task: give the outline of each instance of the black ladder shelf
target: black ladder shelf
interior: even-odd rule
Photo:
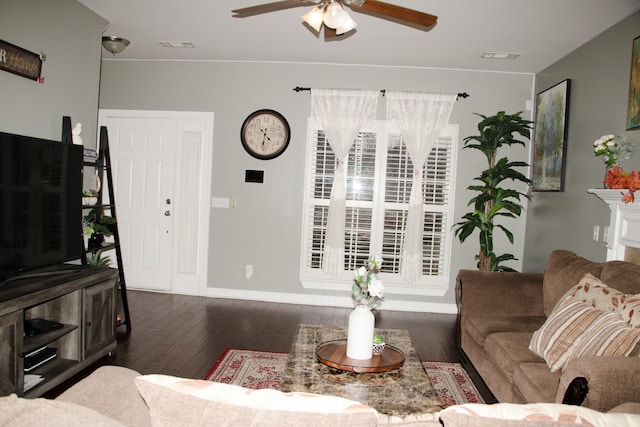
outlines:
[[[85,168],[89,167],[94,168],[94,172],[98,177],[101,184],[97,194],[98,202],[94,205],[83,205],[82,210],[101,209],[110,211],[110,216],[117,221],[109,228],[113,235],[113,243],[104,243],[98,247],[91,247],[85,246],[85,242],[83,237],[82,265],[88,264],[87,258],[87,254],[94,254],[110,250],[114,250],[116,256],[118,276],[119,280],[118,285],[120,292],[122,307],[122,318],[118,320],[117,326],[126,325],[127,332],[131,332],[131,321],[129,312],[125,277],[123,265],[122,252],[118,227],[112,170],[112,166],[110,155],[108,134],[106,126],[101,126],[100,130],[98,152],[98,158],[94,161],[89,161],[85,160],[83,164]],[[71,121],[69,116],[64,116],[63,121],[62,142],[72,143]],[[103,193],[105,181],[103,179],[106,172],[106,182],[108,190],[108,202],[103,204]]]

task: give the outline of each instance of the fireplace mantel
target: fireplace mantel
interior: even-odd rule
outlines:
[[[607,204],[611,212],[610,219],[609,230],[607,234],[607,261],[612,260],[623,260],[636,261],[640,247],[640,202],[636,201],[632,203],[625,203],[622,198],[622,194],[625,190],[613,189],[588,189],[588,193],[595,195]]]

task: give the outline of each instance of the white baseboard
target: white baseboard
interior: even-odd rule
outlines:
[[[206,296],[215,298],[238,299],[257,301],[306,305],[340,307],[352,307],[353,303],[350,297],[342,297],[326,295],[309,295],[285,293],[256,291],[221,288],[214,288],[208,287]],[[386,298],[380,308],[388,310],[432,313],[457,314],[457,308],[455,304],[395,300]]]

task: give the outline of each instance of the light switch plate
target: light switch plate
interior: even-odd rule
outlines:
[[[230,198],[226,198],[212,197],[211,207],[216,208],[229,208],[230,206]]]

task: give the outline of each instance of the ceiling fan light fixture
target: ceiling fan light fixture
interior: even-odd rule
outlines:
[[[310,27],[311,27],[317,32],[319,32],[321,27],[323,23],[323,13],[322,9],[318,6],[317,6],[301,17]]]
[[[344,10],[342,6],[339,2],[334,1],[328,5],[324,13],[324,23],[328,28],[336,29],[341,27],[346,24],[347,20],[349,19],[349,15]]]
[[[341,35],[346,33],[356,28],[357,24],[351,17],[347,15],[347,21],[340,27],[336,29],[336,35]]]

